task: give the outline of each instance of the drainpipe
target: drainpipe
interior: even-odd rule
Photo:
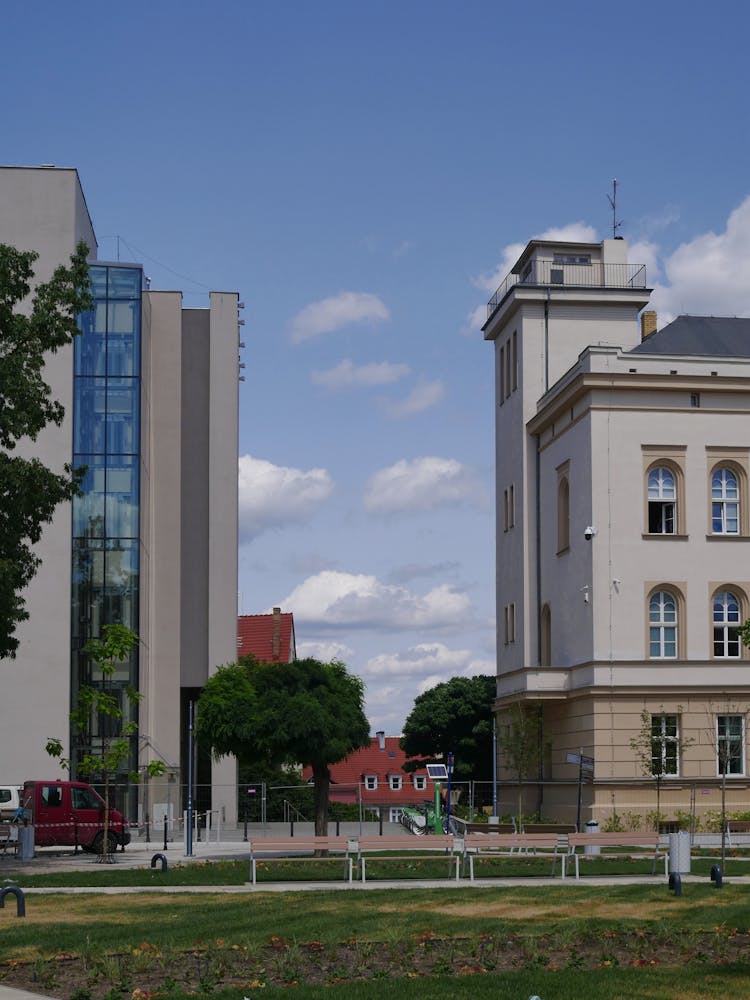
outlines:
[[[545,375],[544,388],[546,393],[549,388],[549,316],[550,294],[550,287],[546,287],[546,296],[544,306],[544,353]]]
[[[541,509],[540,486],[540,436],[538,433],[535,437],[536,444],[535,465],[535,515],[536,569],[536,601],[537,663],[541,666],[541,539]]]

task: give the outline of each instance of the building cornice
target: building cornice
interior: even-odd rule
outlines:
[[[557,390],[553,390],[540,400],[537,414],[528,421],[527,429],[530,434],[539,434],[588,394],[601,389],[612,391],[659,391],[702,392],[719,389],[724,393],[748,395],[750,408],[750,379],[736,376],[706,375],[676,375],[623,372],[580,372]],[[620,407],[624,409],[653,409],[653,407]],[[692,409],[687,406],[680,406],[673,409]],[[588,409],[601,408],[593,404]],[[704,413],[711,408],[700,408]],[[618,408],[612,404],[608,409]]]

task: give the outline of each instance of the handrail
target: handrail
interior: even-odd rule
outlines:
[[[594,262],[587,264],[575,264],[561,263],[546,259],[537,258],[529,263],[522,273],[509,273],[489,301],[487,307],[487,316],[490,317],[513,288],[518,285],[547,287],[610,288],[646,288],[646,266],[636,264]]]

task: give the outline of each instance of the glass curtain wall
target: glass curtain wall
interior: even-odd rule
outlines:
[[[74,706],[80,685],[95,683],[101,676],[82,650],[89,640],[100,636],[103,624],[121,624],[139,632],[139,540],[140,372],[142,268],[133,266],[93,265],[90,269],[94,307],[80,317],[80,334],[74,342],[74,401],[73,405],[74,465],[86,467],[81,496],[74,498],[72,506],[72,612],[71,687]],[[99,750],[102,736],[114,736],[121,726],[107,717],[92,718],[88,734],[71,733],[72,775],[83,753]],[[137,706],[131,707],[123,694],[128,686],[138,689],[138,650],[114,672],[112,687],[126,718],[137,722]],[[135,737],[126,771],[137,770],[137,743]]]

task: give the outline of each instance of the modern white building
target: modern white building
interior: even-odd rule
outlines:
[[[153,813],[179,809],[186,772],[187,709],[215,667],[236,659],[238,376],[238,294],[211,291],[208,309],[184,309],[180,291],[150,291],[141,264],[99,262],[94,230],[76,169],[1,167],[0,172],[0,242],[39,253],[34,280],[47,281],[56,266],[67,262],[80,239],[89,246],[94,309],[81,317],[81,333],[74,344],[49,357],[45,376],[66,411],[61,427],[50,427],[26,450],[60,472],[65,463],[87,467],[82,496],[58,508],[38,547],[42,565],[25,596],[30,618],[18,631],[20,645],[16,659],[0,661],[0,741],[4,781],[49,777],[58,767],[44,752],[47,737],[60,737],[74,763],[82,749],[70,731],[69,715],[79,684],[87,682],[90,668],[81,648],[109,621],[132,627],[141,638],[136,656],[115,678],[118,689],[132,683],[143,697],[136,710],[140,736],[134,740],[130,768],[141,769],[154,757],[167,762],[169,775],[139,794],[139,810]],[[236,816],[235,763],[229,760],[205,767],[198,779],[212,786],[211,807],[222,809],[229,820]],[[134,819],[135,793],[123,804]]]
[[[531,241],[489,304],[484,333],[495,349],[496,425],[498,675],[496,705],[500,731],[520,708],[537,724],[538,750],[527,778],[527,809],[574,820],[578,755],[594,759],[593,782],[584,786],[584,817],[606,822],[616,813],[653,811],[653,774],[660,775],[662,815],[715,808],[724,769],[734,804],[750,803],[746,721],[750,689],[750,662],[736,630],[750,615],[750,533],[748,493],[750,462],[750,320],[682,317],[656,332],[656,315],[649,311],[645,268],[628,262],[626,241],[612,238],[597,245]],[[646,768],[631,743],[642,739],[646,722]],[[501,775],[513,778],[508,760],[501,760]]]

